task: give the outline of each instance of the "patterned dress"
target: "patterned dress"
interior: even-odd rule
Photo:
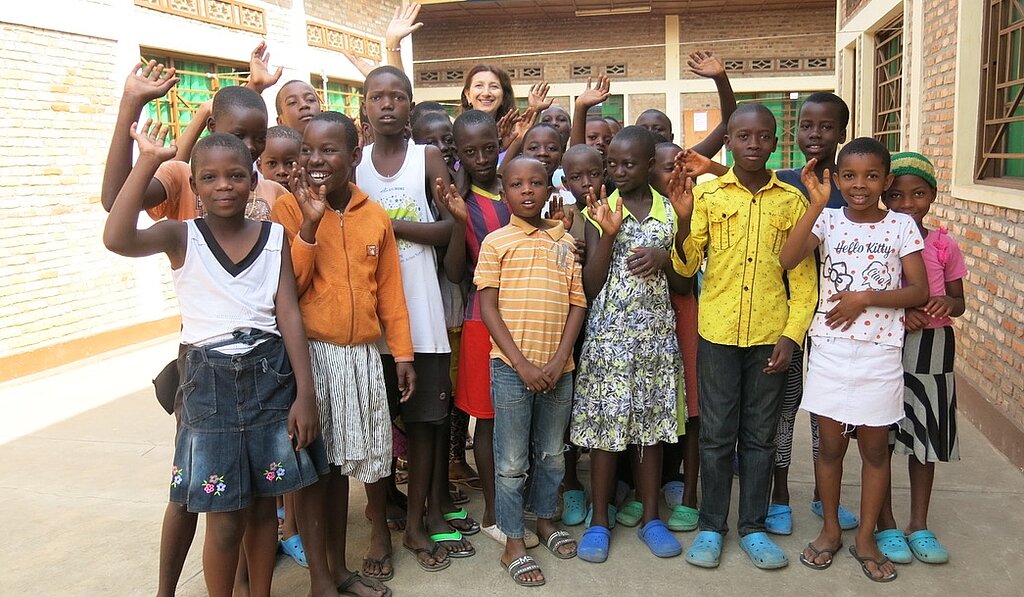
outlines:
[[[645,279],[631,275],[626,268],[626,260],[634,247],[655,247],[672,250],[676,218],[669,201],[653,191],[651,214],[665,214],[659,219],[650,214],[642,223],[627,213],[613,246],[607,282],[591,304],[585,328],[586,334],[580,358],[571,425],[571,441],[576,445],[610,451],[622,451],[630,444],[649,446],[661,441],[676,443],[680,423],[685,417],[679,348],[675,333],[675,319],[670,299],[667,278],[663,271]],[[609,198],[609,205],[616,205],[618,193]],[[677,404],[684,414],[677,419]]]

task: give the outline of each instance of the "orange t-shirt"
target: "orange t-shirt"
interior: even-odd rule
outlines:
[[[183,221],[203,216],[203,206],[190,186],[191,168],[187,162],[173,160],[164,163],[159,167],[154,177],[164,187],[166,198],[162,203],[146,211],[153,220],[168,219]],[[256,190],[247,207],[246,216],[252,219],[269,220],[271,210],[276,199],[288,192],[282,185],[269,180],[263,179],[258,182]]]

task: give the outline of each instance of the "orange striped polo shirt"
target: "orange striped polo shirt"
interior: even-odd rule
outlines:
[[[582,282],[582,268],[575,258],[575,241],[558,221],[546,220],[551,227],[540,229],[512,214],[509,224],[490,233],[482,243],[473,281],[478,289],[498,288],[498,310],[518,348],[532,364],[542,367],[552,359],[558,347],[571,305],[587,307]],[[500,359],[511,366],[511,362],[492,341],[491,357]],[[573,371],[574,363],[570,356],[562,372]]]

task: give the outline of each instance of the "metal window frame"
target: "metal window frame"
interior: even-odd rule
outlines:
[[[1024,56],[1020,56],[1023,47],[1017,47],[1018,57],[1017,73],[1011,73],[1013,40],[1024,47],[1024,2],[1020,0],[989,0],[983,31],[983,58],[981,66],[982,79],[977,142],[977,159],[974,172],[974,179],[1024,190],[1024,177],[1006,176],[1007,163],[1011,160],[1024,160],[1024,153],[1012,153],[1006,150],[1007,132],[1011,124],[1024,122],[1024,112],[1016,115],[1024,99]],[[1016,21],[1011,19],[1014,9],[1018,13]]]
[[[872,119],[872,136],[892,151],[898,151],[901,147],[903,133],[902,122],[903,32],[904,17],[901,15],[875,32],[874,38],[875,74],[875,89]]]

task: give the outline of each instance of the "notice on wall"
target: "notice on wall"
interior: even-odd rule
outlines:
[[[697,111],[693,113],[693,132],[706,132],[708,129],[708,113],[704,111]]]

